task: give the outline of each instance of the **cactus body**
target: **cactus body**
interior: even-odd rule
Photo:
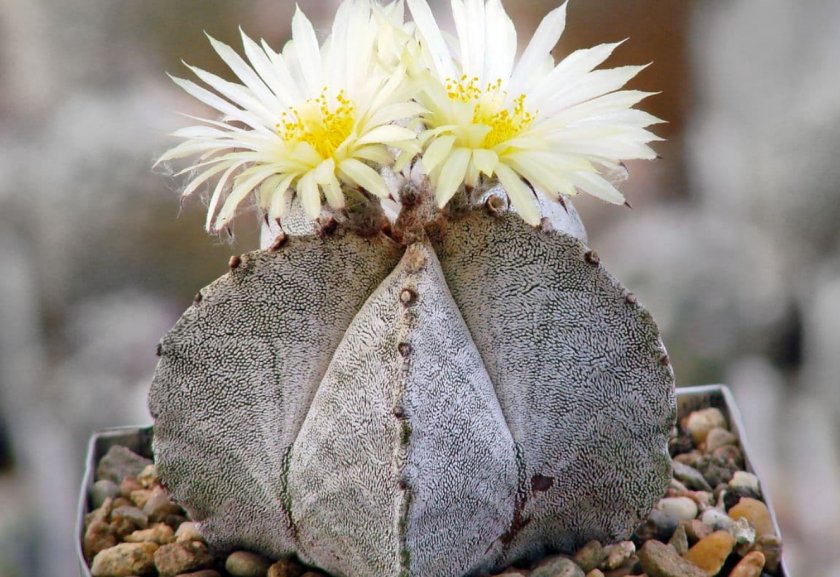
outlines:
[[[491,570],[550,549],[567,550],[588,540],[626,538],[664,490],[671,472],[666,443],[674,415],[673,375],[652,318],[606,271],[579,238],[550,228],[534,229],[511,213],[494,216],[473,210],[402,245],[381,234],[366,238],[341,230],[327,237],[293,236],[279,249],[245,254],[235,269],[208,287],[162,342],[160,362],[149,398],[155,422],[155,452],[161,478],[197,520],[210,543],[217,548],[248,547],[276,557],[291,554],[334,574],[350,577],[451,577]]]

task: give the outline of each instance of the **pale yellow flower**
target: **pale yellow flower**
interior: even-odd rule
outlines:
[[[395,162],[391,150],[401,150],[410,155],[419,151],[415,132],[394,122],[415,116],[423,109],[414,101],[403,64],[393,65],[391,28],[403,27],[403,9],[401,1],[383,7],[366,0],[345,0],[339,7],[328,39],[320,46],[311,23],[299,9],[292,19],[292,38],[278,54],[263,41],[259,44],[242,33],[245,60],[230,47],[211,38],[213,47],[242,83],[230,82],[196,67],[189,67],[210,90],[191,81],[177,78],[172,79],[191,95],[222,114],[222,119],[194,118],[202,124],[182,129],[174,134],[186,140],[163,155],[159,161],[196,157],[181,173],[191,172],[192,178],[182,193],[187,196],[208,182],[215,182],[208,207],[206,229],[221,230],[233,218],[239,205],[255,190],[257,204],[272,220],[285,216],[291,194],[296,193],[306,214],[313,219],[321,213],[322,197],[332,209],[339,210],[345,206],[343,186],[359,187],[381,198],[390,195],[378,168]]]
[[[457,35],[457,47],[449,47],[425,0],[408,0],[429,73],[417,100],[428,110],[421,116],[427,128],[421,136],[425,149],[422,160],[435,188],[438,205],[443,207],[462,184],[475,187],[482,177],[499,179],[514,207],[528,223],[537,224],[541,216],[535,190],[555,199],[560,195],[573,195],[579,190],[616,204],[625,203],[624,197],[605,175],[621,168],[623,160],[656,158],[656,154],[646,143],[660,139],[645,128],[662,121],[645,112],[631,108],[651,93],[619,89],[645,66],[632,66],[595,70],[620,43],[605,44],[574,52],[556,64],[550,53],[565,28],[566,4],[547,14],[519,59],[515,63],[517,44],[515,27],[498,0],[451,0]]]

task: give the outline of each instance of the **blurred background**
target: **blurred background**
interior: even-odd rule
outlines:
[[[668,121],[655,131],[668,140],[656,146],[662,160],[629,164],[631,176],[623,187],[632,211],[581,197],[576,204],[607,267],[650,308],[663,331],[680,386],[718,382],[731,384],[743,414],[754,458],[779,516],[792,575],[840,576],[840,251],[840,4],[834,0],[705,0],[661,1],[572,0],[567,29],[555,57],[576,48],[629,38],[607,65],[654,63],[630,83],[633,88],[660,92],[641,107]],[[252,218],[239,219],[234,241],[205,236],[201,201],[179,201],[177,180],[151,170],[154,159],[174,142],[166,134],[189,122],[174,111],[208,114],[173,84],[164,74],[188,75],[180,59],[229,77],[207,42],[204,31],[239,48],[238,27],[278,48],[288,37],[293,3],[285,0],[1,0],[0,13],[0,577],[76,576],[74,517],[86,441],[93,429],[150,422],[144,401],[156,363],[155,344],[189,304],[195,291],[224,272],[229,255],[257,247]],[[555,1],[508,2],[523,44]],[[322,32],[328,28],[336,3],[301,0],[300,4]]]

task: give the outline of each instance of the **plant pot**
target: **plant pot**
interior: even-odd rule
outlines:
[[[91,511],[89,495],[94,482],[97,464],[100,458],[114,445],[121,445],[142,456],[151,458],[152,427],[120,427],[97,431],[92,435],[88,445],[85,468],[79,499],[76,535],[76,547],[82,577],[92,577],[82,551],[82,544],[84,533],[85,515]],[[737,436],[745,461],[745,470],[759,476],[752,462],[746,434],[739,410],[732,394],[726,385],[707,385],[677,389],[678,419],[696,410],[711,407],[719,408],[727,418],[732,432]],[[769,509],[776,534],[781,535],[773,508],[763,485],[761,491],[765,503]],[[783,557],[777,575],[779,577],[789,577]]]

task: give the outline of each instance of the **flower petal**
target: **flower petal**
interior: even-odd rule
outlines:
[[[343,176],[352,183],[367,190],[371,193],[379,197],[384,198],[389,196],[389,191],[383,178],[375,171],[365,164],[353,158],[342,160],[338,167]]]
[[[496,168],[496,172],[500,182],[505,189],[512,204],[523,219],[529,224],[535,226],[539,224],[541,216],[538,200],[534,192],[524,183],[519,175],[510,168],[501,162]]]
[[[435,196],[437,201],[438,207],[443,208],[452,197],[464,181],[471,155],[471,150],[464,148],[455,148],[451,152],[441,167],[436,184]]]

